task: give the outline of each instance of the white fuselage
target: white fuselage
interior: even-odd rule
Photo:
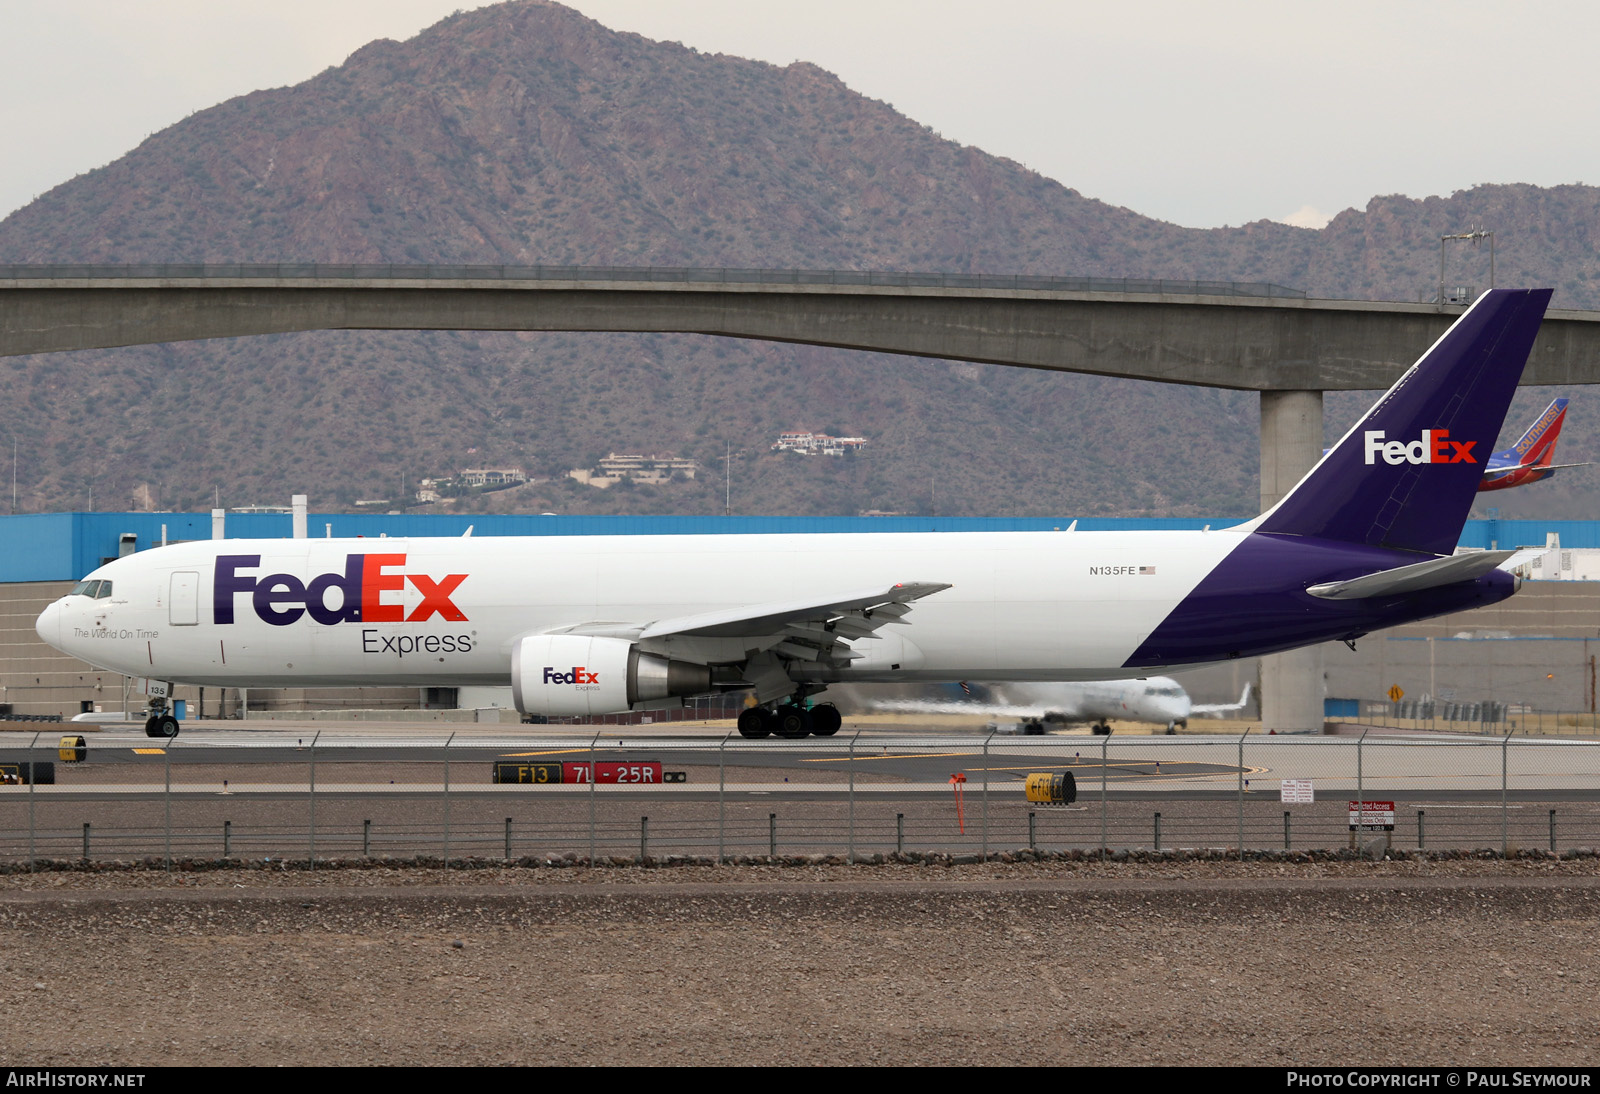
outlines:
[[[1164,725],[1187,721],[1191,712],[1191,699],[1183,687],[1170,677],[1152,677],[1146,679],[1069,682],[1054,684],[1019,683],[1006,687],[1004,694],[1019,705],[1039,708],[1042,717],[1057,716],[1066,721],[1102,723],[1117,720]]]
[[[112,582],[110,596],[65,596],[40,615],[38,631],[51,645],[106,670],[190,684],[234,686],[503,685],[509,680],[512,644],[519,636],[596,623],[636,624],[723,608],[829,595],[878,583],[934,581],[952,586],[918,601],[904,619],[855,644],[861,658],[825,677],[838,681],[1062,680],[1150,675],[1157,667],[1123,668],[1133,651],[1196,585],[1246,538],[1244,532],[907,533],[901,534],[622,536],[495,538],[228,540],[174,544],[114,560],[86,576]],[[305,607],[310,585],[323,618],[337,617],[345,594],[336,581],[353,553],[367,556],[367,572],[380,574],[363,618],[319,623]],[[404,556],[378,568],[372,556]],[[260,556],[258,565],[240,566],[239,557]]]
[[[1165,725],[1186,722],[1192,711],[1192,699],[1177,681],[1167,676],[1084,681],[1006,682],[990,688],[988,681],[974,681],[981,690],[969,696],[951,696],[945,688],[942,695],[868,700],[867,707],[894,712],[1004,717],[1072,723],[1102,723],[1116,720]]]

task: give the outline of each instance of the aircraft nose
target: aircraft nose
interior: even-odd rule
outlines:
[[[41,612],[36,621],[36,631],[41,639],[53,648],[60,649],[62,604],[59,600],[50,604]]]

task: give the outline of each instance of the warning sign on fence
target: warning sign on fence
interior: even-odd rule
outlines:
[[[1285,804],[1314,804],[1314,787],[1313,780],[1307,779],[1285,779],[1280,782],[1280,801]]]
[[[1394,817],[1394,801],[1381,802],[1375,801],[1355,802],[1348,802],[1348,824],[1352,831],[1361,828],[1393,830],[1395,824]]]

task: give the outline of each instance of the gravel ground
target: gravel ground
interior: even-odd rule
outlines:
[[[1600,862],[1588,860],[1514,862],[1046,864],[927,866],[421,870],[46,873],[0,877],[0,1050],[11,1065],[334,1064],[848,1064],[1574,1065],[1596,1060],[1595,1002],[1600,982]]]

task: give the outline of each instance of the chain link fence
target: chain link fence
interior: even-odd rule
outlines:
[[[1331,717],[1329,721],[1407,731],[1503,736],[1508,733],[1523,736],[1600,737],[1600,715],[1591,710],[1541,709],[1532,704],[1485,700],[1476,702],[1417,699],[1406,699],[1399,702],[1364,701],[1358,714]]]
[[[96,741],[81,754],[42,733],[0,750],[0,861],[161,859],[319,862],[358,859],[637,861],[683,856],[723,861],[823,855],[853,860],[899,854],[987,855],[1014,851],[1336,851],[1383,841],[1394,849],[1572,852],[1600,846],[1600,742],[1512,737],[1406,738],[1365,734],[1359,737],[1037,737],[868,734],[790,741],[619,735],[614,727],[601,734],[507,738],[265,734],[241,743],[184,738],[141,744]],[[1070,787],[1062,802],[1030,800],[1030,775]],[[1371,827],[1352,830],[1351,802],[1387,810]]]

